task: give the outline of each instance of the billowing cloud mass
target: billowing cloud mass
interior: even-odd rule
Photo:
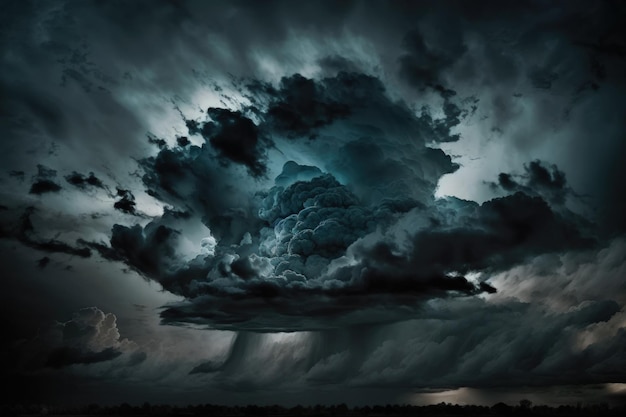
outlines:
[[[126,339],[121,339],[114,313],[105,313],[95,307],[88,307],[74,313],[72,318],[65,322],[59,322],[46,326],[37,337],[24,343],[21,347],[21,359],[29,358],[23,365],[30,369],[47,368],[59,369],[75,365],[87,365],[110,361],[119,357],[128,351],[135,350],[133,344]]]
[[[336,386],[354,390],[382,388],[401,391],[466,387],[482,388],[623,382],[625,322],[625,164],[623,6],[615,2],[408,2],[190,2],[9,2],[0,25],[0,92],[1,175],[0,239],[12,278],[7,283],[7,306],[34,303],[25,293],[33,281],[46,290],[57,285],[45,307],[20,317],[29,329],[50,313],[66,318],[37,339],[15,324],[12,347],[27,346],[13,375],[54,375],[153,382],[186,390],[210,385],[231,393],[290,388],[299,393]],[[93,288],[84,304],[72,273],[85,277],[80,288]],[[184,339],[177,355],[167,337]]]
[[[438,178],[458,169],[449,156],[431,145],[440,141],[457,141],[448,131],[461,121],[446,114],[448,136],[442,137],[441,122],[411,111],[405,104],[392,102],[376,78],[359,74],[342,73],[319,82],[299,76],[283,79],[279,90],[263,89],[263,98],[267,94],[293,99],[307,85],[313,97],[322,90],[345,109],[342,117],[318,123],[277,123],[274,107],[246,109],[258,122],[230,110],[207,109],[208,122],[186,121],[190,135],[201,135],[204,144],[161,149],[156,156],[142,161],[144,183],[150,194],[189,214],[181,219],[169,212],[145,226],[114,225],[109,249],[100,249],[103,256],[122,261],[186,299],[184,303],[168,307],[161,315],[167,323],[202,323],[214,328],[272,330],[304,330],[408,318],[429,298],[468,296],[497,290],[484,280],[469,281],[467,274],[493,274],[535,255],[591,246],[593,238],[585,236],[575,217],[554,210],[543,196],[553,201],[555,193],[565,192],[565,175],[555,167],[552,174],[538,161],[531,162],[526,187],[501,174],[500,186],[513,194],[479,204],[454,198],[434,199]],[[320,165],[308,166],[289,159],[273,181],[258,179],[266,170],[264,154],[257,148],[260,135],[277,150],[301,140],[308,159]],[[210,244],[190,255],[182,252],[184,233],[179,225],[195,217],[202,219]],[[329,146],[338,149],[338,155],[325,162],[323,157]],[[249,179],[224,159],[245,166]],[[315,136],[301,135],[304,124]]]

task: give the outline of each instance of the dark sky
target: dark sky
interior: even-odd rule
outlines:
[[[1,368],[11,387],[2,402],[74,404],[127,402],[257,404],[493,403],[524,398],[551,405],[579,401],[626,401],[626,90],[625,3],[618,1],[327,1],[3,1],[0,22],[0,227],[3,335]]]

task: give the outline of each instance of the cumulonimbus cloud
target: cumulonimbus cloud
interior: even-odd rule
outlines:
[[[206,122],[187,121],[190,135],[199,135],[205,143],[161,148],[156,156],[142,161],[144,183],[150,194],[188,214],[176,217],[173,210],[144,226],[115,225],[109,247],[91,243],[103,256],[124,262],[146,276],[161,283],[168,290],[185,297],[187,301],[166,307],[161,316],[166,323],[198,323],[221,329],[250,329],[260,331],[317,329],[364,322],[392,321],[414,316],[427,299],[466,296],[497,291],[485,281],[491,273],[501,271],[538,254],[589,246],[593,241],[583,235],[575,221],[552,209],[543,197],[518,188],[516,193],[481,204],[451,198],[436,200],[433,195],[440,177],[457,169],[449,156],[431,144],[459,139],[451,132],[464,112],[446,96],[443,122],[390,99],[378,79],[360,74],[343,73],[316,81],[298,75],[284,79],[278,88],[249,83],[252,106],[242,110],[208,109]],[[267,172],[268,152],[290,146],[296,140],[316,166],[288,160],[274,181],[258,178]],[[184,252],[184,222],[200,217],[212,243],[192,256]],[[328,160],[329,147],[338,150],[336,155]],[[541,173],[531,177],[531,182],[542,180]],[[467,278],[482,273],[480,281]],[[250,179],[240,176],[243,167]]]

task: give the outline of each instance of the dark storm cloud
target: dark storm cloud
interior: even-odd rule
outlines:
[[[277,90],[268,84],[253,84],[248,88],[257,93],[261,92],[269,97],[270,102],[264,116],[268,128],[276,133],[285,135],[290,138],[308,137],[314,139],[316,129],[348,115],[350,111],[350,103],[339,101],[334,97],[340,97],[342,93],[341,89],[351,84],[350,76],[343,79],[328,78],[318,83],[299,74],[287,77],[283,77]]]
[[[431,206],[438,177],[455,170],[456,166],[443,151],[425,146],[429,142],[459,140],[449,130],[460,121],[458,106],[447,106],[445,112],[446,127],[424,114],[417,116],[403,103],[390,101],[379,79],[367,75],[343,73],[317,81],[299,75],[283,79],[276,90],[265,85],[262,91],[253,83],[250,92],[254,104],[270,97],[269,105],[246,109],[262,121],[258,127],[241,113],[228,110],[208,109],[209,122],[186,121],[190,134],[202,135],[204,145],[161,149],[157,156],[142,161],[145,172],[143,179],[151,195],[187,208],[199,216],[215,237],[208,256],[200,254],[188,264],[181,263],[178,249],[182,225],[169,214],[145,227],[116,225],[113,229],[110,249],[94,245],[104,256],[116,260],[122,259],[132,267],[163,284],[166,289],[193,299],[191,306],[167,309],[163,314],[164,321],[184,322],[187,314],[192,321],[206,321],[218,327],[235,328],[234,322],[243,322],[242,326],[263,329],[290,329],[328,326],[317,319],[327,316],[342,316],[371,302],[372,308],[393,303],[394,295],[408,291],[411,297],[446,296],[453,293],[473,294],[492,289],[487,285],[472,284],[451,269],[429,276],[402,276],[389,286],[380,285],[383,279],[351,279],[326,272],[332,261],[344,257],[352,244],[379,228],[387,229],[409,212]],[[323,157],[328,142],[343,144],[339,159],[328,161],[328,167],[346,180],[347,186],[318,167],[288,161],[275,181],[275,186],[266,191],[245,183],[235,188],[226,172],[232,169],[220,161],[223,157],[245,165],[250,176],[257,177],[262,171],[253,167],[262,159],[256,151],[260,135],[273,138],[276,148],[286,141],[308,140],[313,129],[320,135],[315,142],[308,142],[311,154]],[[297,119],[308,113],[315,121],[300,120],[296,125],[277,123],[276,100],[298,101],[290,104]],[[356,270],[372,268],[358,255]],[[344,109],[339,116],[327,117],[332,106]],[[281,315],[299,315],[293,323],[282,322]],[[240,313],[229,312],[235,302],[241,303]],[[256,323],[253,316],[267,314]],[[350,139],[356,135],[368,135],[359,139]],[[211,148],[218,150],[217,159]],[[403,148],[399,153],[393,145]]]
[[[442,73],[449,68],[466,53],[467,48],[463,40],[463,34],[458,28],[458,22],[453,22],[441,15],[441,21],[434,25],[439,28],[436,34],[432,34],[430,39],[426,40],[420,31],[414,30],[405,35],[402,45],[407,52],[399,58],[400,66],[400,74],[410,85],[420,88],[431,87],[440,92],[445,96],[452,92],[444,86],[445,82],[441,79]],[[443,19],[448,20],[444,23]],[[446,30],[442,30],[445,26]]]
[[[623,177],[624,127],[621,114],[614,110],[622,107],[625,87],[623,74],[626,62],[623,56],[625,34],[622,24],[626,11],[621,3],[609,1],[591,4],[583,2],[553,3],[524,1],[513,4],[487,1],[474,6],[464,2],[429,3],[416,20],[415,27],[408,30],[405,36],[398,72],[402,80],[419,89],[435,84],[434,90],[441,93],[450,89],[461,95],[475,95],[479,102],[477,115],[481,118],[478,143],[488,145],[492,137],[512,151],[509,161],[521,167],[518,150],[529,159],[539,158],[556,162],[568,175],[571,183],[579,193],[593,196],[599,210],[595,216],[608,236],[624,232],[624,218],[617,213],[625,210],[624,183],[612,179]],[[541,148],[552,142],[553,146],[547,151]],[[595,138],[609,145],[601,145],[591,138]],[[472,172],[469,166],[464,172]]]
[[[85,189],[90,186],[93,187],[104,189],[105,187],[101,179],[96,177],[93,172],[90,172],[88,176],[86,176],[75,171],[65,177],[66,181],[70,184],[76,187],[81,189]]]
[[[205,362],[193,368],[189,373],[191,375],[193,374],[212,373],[219,371],[222,368],[223,364],[221,364],[213,362]]]
[[[540,160],[536,160],[524,165],[525,174],[515,176],[509,173],[500,173],[498,177],[498,183],[492,183],[492,186],[501,188],[505,191],[512,192],[521,191],[527,194],[534,195],[534,194],[543,196],[554,203],[563,204],[568,194],[572,194],[572,190],[567,185],[565,173],[554,164],[546,166]]]
[[[201,147],[192,145],[184,148],[162,149],[156,157],[141,161],[147,171],[143,178],[150,193],[169,202],[188,207],[201,214],[214,234],[221,238],[228,234],[234,234],[231,241],[240,242],[246,227],[251,221],[254,228],[257,207],[250,200],[252,196],[244,179],[237,184],[229,178],[232,174],[224,176],[222,166],[217,164],[210,148],[205,144]],[[380,82],[373,78],[357,74],[341,74],[337,77],[323,80],[322,87],[333,91],[337,98],[343,100],[357,119],[351,125],[357,127],[373,123],[366,118],[377,112],[386,115],[384,123],[406,134],[412,132],[418,141],[416,147],[420,148],[413,158],[419,158],[422,165],[417,175],[428,177],[415,185],[403,185],[408,188],[421,186],[425,199],[429,198],[436,185],[436,180],[441,174],[454,171],[455,166],[445,154],[439,150],[422,147],[421,143],[432,138],[429,121],[414,120],[408,108],[400,104],[392,103],[385,94]],[[357,148],[354,153],[337,163],[339,170],[366,185],[371,177],[366,172],[370,167],[359,161],[360,152]],[[391,179],[394,170],[399,173],[408,172],[405,167],[412,161],[401,161],[399,156],[388,158],[382,163],[376,162],[375,148],[368,161],[387,165],[389,174],[378,182],[382,193],[388,192],[384,187]],[[213,132],[202,132],[206,126],[193,121],[187,121],[191,133],[202,133],[206,142],[211,143]],[[239,152],[244,152],[245,148],[240,146],[241,137],[221,136],[222,139]],[[272,130],[272,124],[261,123],[260,127],[265,135],[279,138],[281,133]],[[260,107],[255,113],[262,119],[272,118]],[[246,153],[249,162],[255,166],[253,162],[256,152],[253,148]],[[350,166],[351,161],[360,166],[356,168]],[[320,153],[320,149],[312,149],[311,153]],[[389,142],[377,142],[389,146]],[[253,124],[244,123],[252,129]],[[250,171],[255,176],[259,171]],[[338,137],[340,143],[346,140]],[[315,84],[313,80],[306,81]],[[231,115],[236,113],[224,112]]]
[[[35,181],[32,185],[29,192],[32,194],[42,195],[41,194],[53,192],[57,192],[61,190],[61,186],[55,182],[51,180],[45,179],[41,179]]]
[[[381,147],[382,143],[373,138],[361,138],[347,143],[341,147],[340,152],[330,160],[329,167],[338,173],[348,177],[355,191],[367,200],[374,199],[389,198],[394,199],[398,195],[404,194],[414,198],[421,202],[430,202],[438,180],[443,174],[454,172],[458,167],[442,150],[428,147],[421,147],[418,154],[392,157],[385,157],[385,153]]]
[[[131,227],[127,227],[119,225],[115,225],[112,232],[111,242],[111,247],[116,251],[116,255],[121,257],[130,265],[142,272],[149,275],[159,276],[166,271],[168,266],[176,262],[173,240],[175,240],[178,232],[166,226],[150,223],[145,229],[138,225]]]
[[[45,365],[54,368],[60,368],[75,364],[90,364],[107,361],[114,359],[121,355],[122,353],[112,348],[108,348],[98,352],[85,352],[75,348],[67,347],[61,347],[52,351],[49,356]]]
[[[40,237],[34,227],[31,217],[37,211],[33,206],[28,206],[16,220],[11,216],[4,221],[5,219],[0,224],[0,238],[16,240],[28,247],[44,252],[55,253],[62,253],[87,258],[91,256],[91,250],[77,241],[77,245],[72,245],[60,240],[53,238],[49,239]],[[48,262],[44,262],[41,266],[45,266]],[[14,211],[9,212],[14,214]]]
[[[167,142],[163,139],[155,136],[154,135],[149,133],[147,136],[148,138],[148,143],[155,145],[160,149],[162,149],[166,147],[167,146]]]
[[[274,181],[276,185],[285,187],[297,181],[306,181],[322,175],[322,171],[316,166],[300,165],[293,161],[287,161],[284,166],[281,173],[276,177]]]
[[[19,236],[19,241],[23,244],[34,249],[45,252],[56,253],[65,253],[71,255],[75,255],[83,258],[87,258],[91,256],[91,252],[87,247],[73,246],[61,241],[54,239],[43,240],[35,237],[34,238],[26,234]]]
[[[415,117],[415,111],[402,102],[393,102],[380,79],[360,73],[342,73],[332,76],[317,81],[307,80],[307,84],[312,84],[329,96],[328,100],[339,104],[347,110],[339,118],[318,124],[315,133],[310,132],[298,135],[298,129],[291,133],[297,137],[306,138],[313,134],[319,137],[320,146],[342,146],[326,163],[326,168],[348,180],[357,194],[367,199],[388,196],[393,199],[398,193],[406,193],[424,201],[429,201],[440,177],[445,174],[454,172],[458,168],[444,152],[424,145],[431,142],[454,142],[458,137],[449,130],[460,122],[456,109],[463,112],[452,104],[446,107],[445,118],[434,120],[425,108],[419,117]],[[316,144],[309,144],[313,149],[308,152],[322,154],[324,149],[315,149]],[[265,120],[273,121],[269,111],[259,115]],[[282,133],[273,131],[271,124],[262,124],[271,134]],[[283,79],[283,88],[292,85]],[[296,85],[294,89],[299,92],[300,87]]]
[[[567,249],[589,247],[593,242],[580,236],[577,227],[551,210],[544,199],[518,194],[490,201],[480,206],[474,203],[450,201],[441,203],[443,207],[426,215],[427,228],[417,231],[405,241],[396,242],[397,236],[390,241],[358,242],[350,247],[354,262],[314,279],[329,262],[323,258],[335,258],[346,250],[346,242],[355,241],[357,236],[349,236],[361,227],[353,223],[352,229],[341,230],[341,221],[327,214],[318,227],[306,228],[306,218],[295,220],[286,234],[278,222],[280,242],[272,245],[275,266],[273,278],[261,276],[269,261],[254,255],[243,261],[238,257],[209,274],[213,281],[195,281],[190,286],[194,295],[190,302],[171,307],[162,313],[163,320],[173,323],[189,321],[227,328],[280,329],[328,327],[327,318],[334,317],[333,326],[350,323],[350,315],[359,312],[363,315],[356,320],[368,321],[391,320],[394,315],[415,314],[415,303],[434,297],[446,297],[455,294],[469,295],[496,291],[487,283],[472,283],[463,276],[472,272],[494,273],[506,269],[535,255]],[[407,214],[407,222],[420,220],[419,210]],[[315,215],[315,210],[300,210],[298,217]],[[445,217],[451,210],[458,218],[451,221]],[[369,212],[362,217],[372,220],[377,218]],[[324,225],[337,222],[325,232]],[[378,219],[374,224],[383,225],[385,221]],[[289,320],[279,319],[281,315],[289,316]],[[381,313],[377,308],[385,308],[386,314]],[[353,212],[348,218],[356,219]],[[288,210],[283,216],[290,217]]]
[[[212,121],[201,124],[188,124],[191,134],[199,133],[217,150],[220,157],[245,166],[251,174],[256,177],[263,175],[266,171],[263,140],[257,127],[252,120],[244,116],[240,112],[217,108],[208,108],[207,115]]]
[[[341,56],[337,55],[331,55],[320,59],[318,62],[321,68],[331,73],[348,72],[357,72],[359,69],[357,64]]]
[[[538,276],[537,261],[533,260],[522,269],[505,274],[498,282],[503,286],[502,303],[476,299],[434,300],[424,305],[418,319],[380,326],[357,326],[331,330],[296,333],[272,342],[275,336],[240,332],[232,347],[228,358],[222,366],[213,363],[206,369],[216,374],[220,384],[230,384],[235,389],[257,389],[270,385],[281,387],[305,380],[307,388],[332,383],[344,386],[387,387],[423,386],[445,388],[470,385],[475,387],[512,386],[541,386],[561,383],[563,375],[573,384],[586,384],[623,378],[624,351],[620,346],[624,338],[623,326],[619,324],[624,317],[623,304],[610,299],[616,294],[623,294],[623,289],[617,291],[615,278],[624,272],[623,239],[605,248],[558,256],[563,263]],[[521,295],[529,278],[541,280],[540,293]],[[602,277],[598,283],[587,282],[590,274]],[[568,301],[560,308],[554,303],[555,297]],[[518,285],[507,285],[505,280],[518,280]],[[501,354],[493,356],[497,348]],[[515,294],[519,299],[510,299]]]
[[[564,374],[575,384],[600,382],[609,378],[620,378],[622,365],[626,358],[619,346],[625,336],[622,328],[614,336],[587,346],[580,346],[578,336],[587,329],[605,325],[620,312],[617,303],[610,301],[588,303],[568,312],[547,312],[528,304],[511,302],[504,306],[491,305],[479,300],[465,300],[446,304],[442,310],[432,309],[423,318],[382,326],[359,326],[330,330],[291,334],[286,340],[271,342],[273,335],[244,332],[238,334],[224,363],[205,362],[192,370],[192,374],[213,373],[221,385],[227,385],[234,389],[254,390],[270,385],[280,387],[292,386],[294,381],[305,381],[308,388],[338,383],[343,386],[384,387],[427,386],[433,388],[445,388],[469,385],[474,387],[513,386],[542,386],[560,383]],[[493,349],[503,349],[501,354],[494,358]]]
[[[239,243],[248,229],[257,227],[254,213],[255,209],[251,202],[252,197],[248,194],[246,178],[241,178],[224,167],[217,161],[211,148],[205,143],[200,147],[191,145],[184,148],[164,149],[156,156],[141,161],[145,171],[143,181],[150,194],[185,211],[189,211],[202,218],[214,235],[231,243]]]
[[[497,290],[485,282],[469,281],[466,274],[494,274],[540,254],[587,247],[594,242],[583,235],[574,219],[561,217],[533,188],[557,193],[565,187],[565,177],[555,166],[549,169],[535,161],[527,166],[527,187],[512,195],[479,204],[451,198],[435,201],[433,197],[439,177],[458,168],[442,150],[428,147],[427,143],[459,140],[451,131],[465,111],[445,98],[443,119],[434,119],[426,112],[417,115],[401,103],[391,102],[379,81],[370,76],[343,73],[320,81],[324,91],[332,92],[335,100],[351,110],[341,117],[315,126],[319,135],[315,141],[308,141],[309,133],[293,129],[293,135],[285,135],[284,126],[276,127],[271,105],[248,110],[262,121],[258,127],[237,111],[209,109],[210,123],[187,122],[189,133],[203,136],[204,145],[161,149],[156,157],[143,160],[144,183],[152,195],[187,209],[201,218],[214,237],[205,239],[201,250],[184,262],[181,251],[186,219],[178,219],[170,212],[144,227],[115,225],[109,247],[94,245],[108,259],[121,260],[175,293],[188,297],[186,302],[168,307],[161,315],[165,323],[201,323],[223,329],[288,330],[331,327],[358,322],[389,321],[414,314],[427,299],[493,293]],[[225,173],[234,171],[219,159],[258,161],[256,137],[261,134],[272,137],[276,146],[302,139],[312,155],[324,155],[326,143],[341,144],[340,154],[325,165],[346,183],[319,168],[288,161],[268,191],[244,179],[237,189]],[[302,83],[315,88],[318,82],[298,76],[298,83],[281,82],[281,95],[289,96],[288,87],[300,94]],[[230,154],[220,152],[240,152],[245,142],[252,153]],[[249,176],[257,177],[259,173],[246,164]],[[261,94],[275,93],[268,86]],[[250,93],[259,94],[255,84]],[[219,189],[233,191],[225,196]],[[352,140],[354,134],[367,136]]]
[[[111,361],[123,355],[127,349],[123,346],[129,342],[121,339],[116,322],[116,316],[110,313],[106,314],[96,307],[88,307],[74,313],[71,319],[65,322],[57,322],[42,328],[34,339],[22,342],[17,369],[23,368],[23,371],[35,371],[39,369],[48,368],[60,369],[75,365],[88,365]]]
[[[114,208],[120,211],[128,214],[137,215],[135,198],[133,194],[130,190],[124,189],[117,187],[117,195],[120,199],[113,204]]]
[[[37,261],[37,263],[38,267],[43,269],[44,268],[51,262],[50,258],[46,256],[41,258]]]
[[[53,180],[57,177],[57,171],[40,164],[37,166],[38,172],[34,178],[35,180],[31,186],[29,193],[40,195],[46,193],[54,192],[58,192],[63,188]]]
[[[178,146],[183,147],[184,147],[190,144],[190,143],[189,139],[185,136],[180,136],[176,138]]]
[[[511,196],[492,200],[479,206],[469,203],[457,208],[455,215],[465,217],[459,226],[432,216],[430,227],[418,231],[410,239],[412,247],[403,257],[398,255],[403,252],[396,242],[377,242],[370,247],[363,245],[356,247],[357,257],[362,260],[358,276],[375,291],[389,286],[400,292],[411,292],[413,286],[431,282],[440,282],[442,288],[471,293],[476,289],[460,276],[441,280],[437,279],[451,273],[466,274],[473,271],[491,272],[508,268],[518,262],[539,254],[580,247],[590,246],[593,242],[580,236],[577,226],[554,213],[543,199],[518,193]]]
[[[468,312],[468,316],[456,319],[452,322],[440,320],[417,322],[398,326],[414,336],[391,342],[374,353],[361,366],[361,384],[384,384],[447,385],[460,386],[470,383],[474,386],[494,386],[493,380],[497,380],[496,386],[504,386],[508,384],[549,385],[558,382],[563,375],[568,375],[577,383],[592,383],[605,378],[605,367],[615,366],[624,361],[624,355],[615,346],[623,336],[619,332],[615,339],[585,348],[576,347],[576,332],[588,326],[605,322],[620,309],[614,302],[599,302],[568,313],[549,316],[528,306],[511,304],[506,308],[488,307],[476,315]],[[404,367],[394,367],[385,371],[380,365],[401,349],[401,343],[417,343],[412,346],[422,352],[432,365],[417,357],[407,362]],[[492,348],[501,344],[506,346],[502,356],[494,360]],[[452,341],[470,332],[462,329],[471,329],[472,336],[464,339],[466,343],[458,345]],[[491,324],[485,322],[482,316],[488,310]],[[421,326],[422,338],[415,335],[416,326]],[[542,324],[540,330],[535,326],[536,320],[541,320]],[[542,380],[537,380],[536,373],[545,375]],[[608,353],[607,357],[599,358],[601,352]],[[516,315],[526,316],[524,320],[516,319]],[[505,336],[506,342],[499,338],[498,333]],[[507,331],[507,327],[516,328],[514,332]],[[438,330],[430,326],[444,326]],[[578,372],[583,368],[587,372]]]
[[[264,199],[258,216],[274,227],[277,242],[273,242],[270,251],[272,255],[281,256],[288,253],[307,257],[314,254],[333,258],[344,252],[348,245],[361,235],[363,230],[368,231],[367,221],[374,225],[373,213],[359,206],[358,199],[344,186],[339,183],[330,175],[323,175],[307,181],[298,181],[286,188],[274,187]]]
[[[593,196],[599,209],[597,220],[610,235],[624,232],[624,218],[616,213],[626,210],[624,184],[612,179],[623,176],[621,160],[624,153],[624,126],[613,110],[624,96],[624,58],[612,53],[624,48],[624,27],[618,22],[624,19],[626,10],[620,2],[603,2],[592,5],[574,2],[562,7],[557,3],[549,4],[520,2],[518,6],[500,12],[492,11],[500,19],[484,22],[478,28],[502,27],[507,20],[512,23],[509,39],[501,39],[488,45],[494,50],[480,63],[480,74],[491,73],[487,82],[504,87],[510,84],[503,82],[507,76],[514,76],[517,80],[526,75],[533,87],[549,88],[550,93],[543,91],[537,92],[551,101],[543,103],[532,95],[524,100],[525,104],[532,100],[537,116],[528,121],[534,128],[534,134],[521,128],[519,136],[514,134],[520,108],[512,99],[504,97],[505,88],[494,88],[493,94],[503,93],[495,105],[503,110],[495,124],[504,130],[504,136],[513,134],[518,137],[511,144],[523,150],[539,142],[530,138],[565,120],[569,126],[564,127],[570,140],[561,144],[560,149],[587,149],[581,152],[561,153],[555,150],[554,157],[561,168],[567,168],[569,178],[578,177],[578,191]],[[590,145],[596,141],[592,137],[614,144],[607,147]],[[518,7],[516,21],[508,20]],[[556,99],[557,95],[568,99],[569,104]],[[515,52],[511,54],[510,45],[515,45]],[[622,98],[613,98],[613,92]],[[538,13],[545,17],[538,20]],[[597,49],[589,45],[603,46]],[[571,120],[576,113],[577,121]],[[473,72],[465,72],[471,77]]]

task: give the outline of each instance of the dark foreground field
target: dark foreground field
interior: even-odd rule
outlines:
[[[276,405],[267,406],[246,405],[242,406],[199,405],[187,406],[151,405],[147,403],[140,406],[132,406],[125,403],[118,406],[100,406],[94,404],[82,407],[66,407],[39,405],[20,405],[2,406],[0,415],[7,416],[42,415],[53,416],[134,416],[140,417],[161,416],[244,416],[291,417],[324,416],[334,417],[351,416],[453,416],[461,415],[476,416],[524,415],[529,416],[624,416],[626,411],[626,405],[611,407],[605,404],[592,404],[564,405],[556,407],[544,406],[534,406],[528,402],[522,401],[516,406],[499,403],[489,406],[441,404],[424,406],[400,405],[349,407],[344,404],[325,406],[327,405],[284,407]]]

